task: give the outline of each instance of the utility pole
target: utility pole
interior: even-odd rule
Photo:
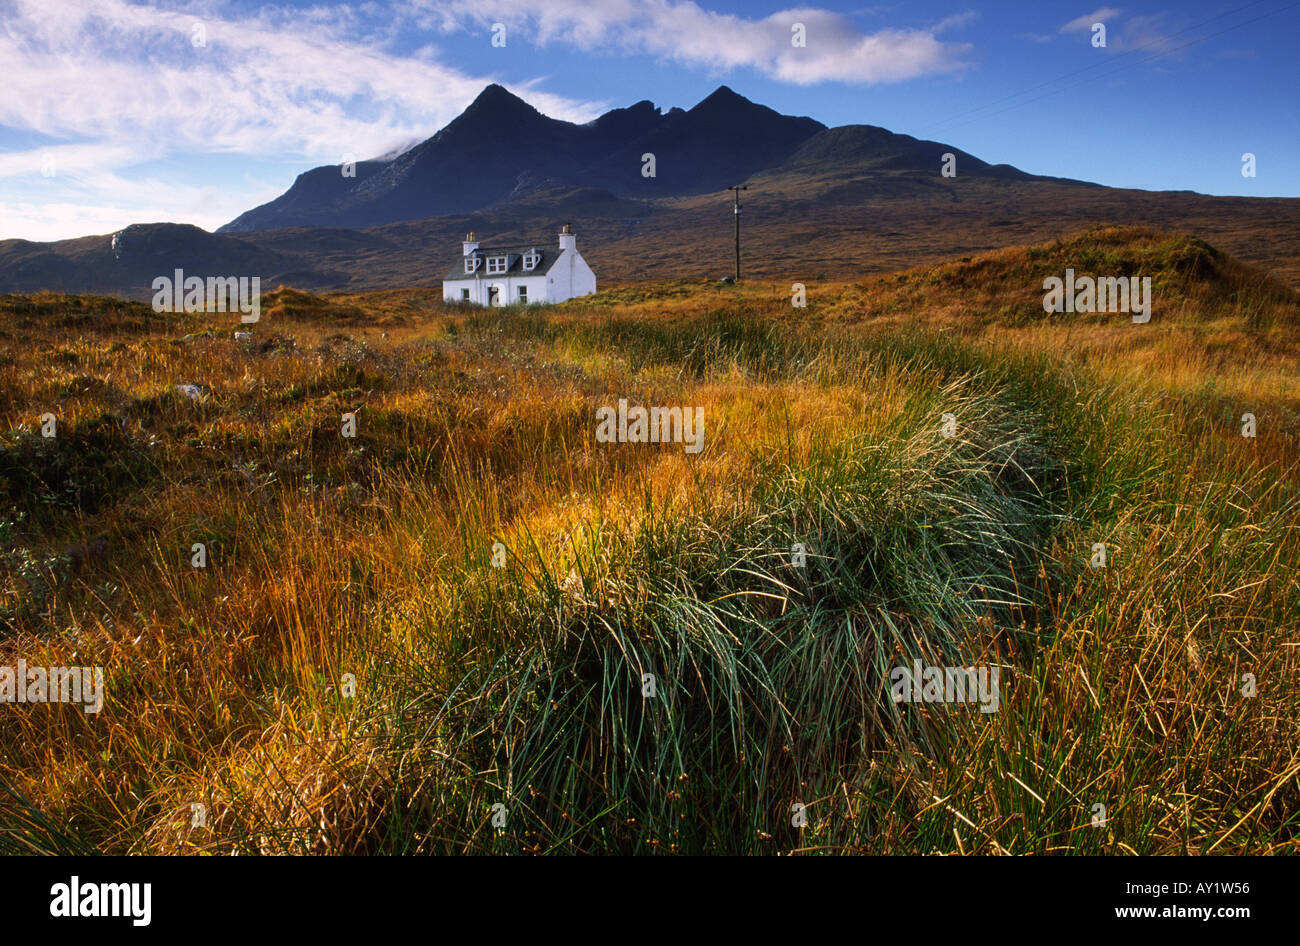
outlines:
[[[746,185],[728,187],[733,191],[734,203],[735,237],[735,280],[738,284],[740,280],[740,215],[741,211],[739,201],[739,192],[748,189]]]

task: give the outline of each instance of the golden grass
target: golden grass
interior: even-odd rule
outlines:
[[[658,631],[638,623],[677,601],[637,557],[662,543],[683,599],[799,635],[781,620],[823,602],[864,647],[889,613],[922,653],[938,653],[917,598],[840,601],[844,578],[820,585],[780,570],[789,543],[732,555],[731,544],[777,520],[856,553],[868,538],[839,500],[853,498],[887,536],[957,511],[929,506],[962,467],[935,433],[942,410],[957,413],[964,443],[1010,411],[1063,456],[1067,510],[1016,583],[1035,605],[992,610],[966,633],[963,656],[1016,668],[996,715],[918,707],[905,724],[885,707],[865,749],[788,747],[815,823],[800,836],[777,831],[790,797],[774,793],[756,832],[718,828],[726,842],[646,825],[642,850],[1250,853],[1295,850],[1296,809],[1297,483],[1297,298],[1229,259],[1154,231],[1104,231],[1048,247],[1022,248],[852,284],[810,286],[808,309],[792,310],[785,284],[629,286],[539,312],[467,313],[418,290],[320,298],[281,288],[254,334],[288,342],[253,352],[233,342],[231,322],[213,314],[160,318],[137,306],[64,326],[30,309],[60,310],[57,296],[0,306],[5,482],[16,512],[4,539],[1,664],[104,665],[111,694],[99,717],[68,706],[4,706],[2,778],[18,795],[0,801],[11,846],[59,846],[30,825],[32,812],[100,849],[146,853],[598,850],[577,809],[538,785],[513,785],[511,762],[484,756],[477,740],[523,755],[533,692],[491,669],[568,653],[563,627],[632,627],[646,641]],[[1066,319],[1041,313],[1041,276],[1074,255],[1154,270],[1168,288],[1147,327],[1118,316]],[[595,443],[593,409],[617,400],[703,408],[708,448],[696,458],[676,446]],[[486,803],[499,795],[526,809],[533,834],[494,833]],[[789,705],[831,706],[827,665],[812,662]],[[854,456],[876,471],[878,491],[849,498]],[[774,476],[819,499],[806,508],[776,504]],[[577,766],[621,804],[592,746]],[[60,439],[38,443],[38,417],[57,414]],[[1096,541],[1110,546],[1106,571],[1085,567]],[[338,436],[343,411],[358,413],[356,441]],[[1255,441],[1236,434],[1244,410],[1259,418]],[[108,551],[75,559],[67,550],[102,538]],[[190,567],[191,542],[208,544],[208,568]],[[850,561],[863,588],[876,551]],[[1255,673],[1260,695],[1241,699],[1241,673]],[[489,565],[494,541],[510,550],[506,570]],[[194,802],[209,807],[207,827],[189,825]],[[1111,812],[1102,831],[1089,822],[1094,802]],[[105,415],[122,437],[88,435]],[[180,382],[202,385],[203,401],[174,392]],[[357,676],[356,697],[340,695],[347,673]],[[781,583],[743,577],[770,567]],[[718,576],[697,570],[715,554]]]

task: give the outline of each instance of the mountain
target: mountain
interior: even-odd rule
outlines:
[[[1211,197],[1192,193],[1125,190],[1031,174],[1005,164],[992,165],[958,148],[864,124],[829,128],[810,118],[783,115],[722,86],[692,108],[663,110],[644,100],[581,125],[550,118],[495,84],[437,134],[398,154],[356,163],[356,177],[344,177],[338,165],[307,170],[280,198],[248,211],[213,234],[190,226],[163,223],[134,225],[118,233],[46,243],[0,240],[0,292],[97,291],[149,299],[151,279],[182,267],[188,275],[248,275],[316,291],[436,285],[460,251],[459,238],[470,229],[499,244],[550,239],[562,223],[574,222],[581,249],[603,285],[626,280],[721,276],[731,269],[733,234],[730,185],[745,183],[742,252],[745,274],[784,279],[851,278],[1005,246],[1048,240],[1104,223],[1136,222],[1195,235],[1300,285],[1300,199]],[[947,153],[955,156],[955,178],[939,173]],[[645,154],[655,155],[655,177],[642,176]]]
[[[233,233],[301,226],[364,227],[479,210],[538,191],[577,186],[602,188],[615,197],[631,199],[678,197],[722,190],[766,169],[843,169],[914,172],[933,180],[946,153],[955,154],[961,174],[1023,181],[1037,178],[1007,165],[994,166],[949,145],[914,138],[869,125],[830,128],[810,118],[783,115],[722,86],[689,110],[676,108],[664,113],[647,100],[609,112],[584,126],[549,118],[499,85],[489,85],[462,114],[438,133],[390,160],[358,163],[355,178],[344,177],[339,165],[305,171],[285,194],[236,218],[217,232]],[[643,173],[647,155],[654,155],[654,176]]]
[[[599,186],[620,197],[672,196],[715,190],[789,157],[801,144],[826,127],[811,119],[785,116],[750,101],[723,86],[689,111],[674,109],[665,114],[648,101],[611,111],[584,126],[549,118],[497,84],[486,87],[465,112],[432,137],[387,162],[357,164],[355,178],[345,178],[339,165],[305,171],[283,196],[245,213],[217,231],[227,233],[301,226],[363,227],[480,209],[542,187],[561,185]],[[643,154],[655,154],[656,176],[643,176]]]
[[[551,178],[578,181],[578,170],[592,153],[612,150],[635,129],[663,119],[649,101],[607,115],[585,126],[549,118],[498,85],[490,84],[462,114],[435,135],[387,162],[357,168],[356,178],[344,178],[340,165],[317,168],[300,175],[289,191],[272,201],[249,211],[217,230],[226,233],[304,226],[361,227],[478,209],[508,198],[531,185],[539,185]]]

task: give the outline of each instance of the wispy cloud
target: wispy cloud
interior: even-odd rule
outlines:
[[[111,0],[60,3],[43,0],[13,0],[0,41],[0,60],[6,63],[7,94],[0,100],[0,124],[56,137],[131,138],[146,144],[146,151],[184,147],[251,154],[340,155],[425,134],[454,117],[491,78],[469,75],[435,61],[431,53],[396,56],[357,29],[349,7],[302,11],[267,8],[253,17],[198,16]],[[529,97],[555,117],[588,120],[600,111],[592,104],[534,92]],[[195,46],[195,24],[203,28],[204,46]]]
[[[949,16],[939,21],[931,30],[935,34],[964,27],[978,18],[978,12],[973,10],[967,10],[960,13]]]
[[[479,0],[408,0],[405,8],[448,34],[468,29],[487,30],[497,23],[507,26],[507,43],[514,37],[539,45],[566,44],[588,53],[608,52],[640,54],[720,74],[747,67],[778,81],[807,85],[817,83],[874,84],[904,81],[922,76],[955,72],[965,68],[969,45],[941,41],[936,34],[969,21],[971,13],[950,17],[929,29],[883,29],[864,33],[846,16],[820,8],[797,7],[756,19],[710,11],[689,0],[540,0],[536,2],[486,3]],[[794,24],[803,24],[807,45],[797,48],[792,42]]]
[[[1120,21],[1121,9],[1105,7],[1070,21],[1060,28],[1059,34],[1090,31],[1094,23],[1101,22],[1107,26],[1107,48],[1113,52],[1143,51],[1153,55],[1171,54],[1179,49],[1179,44],[1168,28],[1169,15],[1165,13],[1132,16]]]
[[[1061,27],[1059,33],[1066,33],[1080,31],[1090,31],[1094,23],[1110,21],[1119,16],[1122,11],[1116,8],[1103,7],[1089,14],[1077,17]]]
[[[1164,14],[1147,16],[1135,16],[1125,22],[1119,34],[1113,41],[1115,48],[1122,51],[1139,50],[1153,54],[1169,54],[1178,48],[1179,42],[1170,36],[1167,24],[1168,17]]]

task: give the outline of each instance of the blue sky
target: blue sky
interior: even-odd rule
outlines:
[[[130,223],[169,220],[213,228],[280,193],[308,167],[383,154],[429,136],[457,115],[488,82],[499,82],[553,117],[580,122],[646,98],[665,108],[693,105],[720,84],[785,113],[809,115],[829,125],[865,123],[954,145],[989,161],[1117,186],[1256,196],[1300,196],[1300,0],[1229,0],[1113,6],[1051,0],[1021,3],[855,2],[800,5],[716,0],[401,0],[391,3],[130,2],[126,0],[0,0],[0,238],[47,240],[114,231]],[[1256,177],[1240,173],[1245,152],[1256,155]],[[794,23],[805,25],[806,46],[791,45]],[[1106,47],[1093,46],[1095,22],[1106,25]],[[497,23],[504,25],[505,47],[490,43]]]

